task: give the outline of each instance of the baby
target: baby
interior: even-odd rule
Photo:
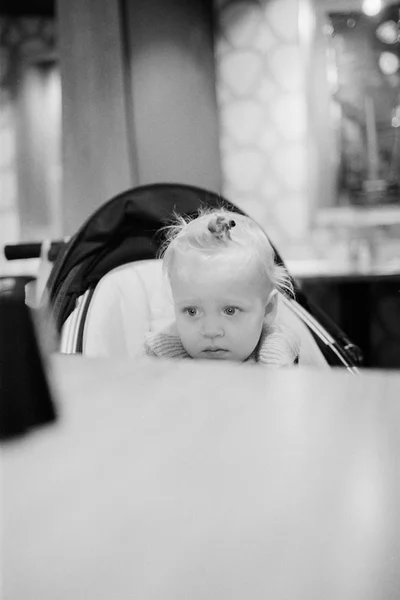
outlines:
[[[179,224],[168,228],[169,232],[163,251],[163,266],[170,283],[175,311],[175,323],[166,331],[148,334],[145,343],[146,354],[153,356],[183,358],[225,360],[243,362],[248,361],[276,366],[290,366],[298,360],[299,343],[296,334],[290,330],[285,330],[276,323],[278,292],[293,294],[292,283],[285,269],[274,262],[274,251],[264,231],[250,218],[221,209],[203,211],[196,219],[188,220],[178,216]]]

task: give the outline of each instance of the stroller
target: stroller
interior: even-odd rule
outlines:
[[[66,353],[82,353],[90,356],[134,356],[141,346],[146,332],[159,330],[173,319],[173,311],[161,270],[161,261],[156,258],[162,239],[159,230],[169,222],[173,213],[195,215],[201,206],[224,207],[231,211],[244,214],[242,210],[215,193],[194,186],[178,184],[150,184],[131,189],[116,196],[100,207],[65,245],[61,245],[47,284],[47,294],[56,328],[60,336],[60,351]],[[295,299],[280,295],[281,317],[299,332],[301,340],[300,363],[315,365],[328,367],[341,366],[355,374],[361,363],[361,352],[334,323],[304,295],[294,280]],[[274,247],[277,263],[285,265]]]

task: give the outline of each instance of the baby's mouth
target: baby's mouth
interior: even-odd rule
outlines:
[[[214,354],[219,354],[228,352],[228,350],[222,348],[208,347],[202,351],[203,353]]]

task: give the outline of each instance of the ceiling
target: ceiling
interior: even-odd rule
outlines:
[[[55,0],[2,0],[0,10],[0,15],[25,16],[33,15],[42,16],[53,16],[55,13]]]

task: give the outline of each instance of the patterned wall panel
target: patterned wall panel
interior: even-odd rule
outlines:
[[[307,161],[305,83],[305,63],[300,48],[298,26],[298,0],[215,0],[215,46],[217,95],[220,113],[221,147],[224,194],[251,215],[264,227],[286,258],[290,258],[307,236],[309,220],[306,187]]]

